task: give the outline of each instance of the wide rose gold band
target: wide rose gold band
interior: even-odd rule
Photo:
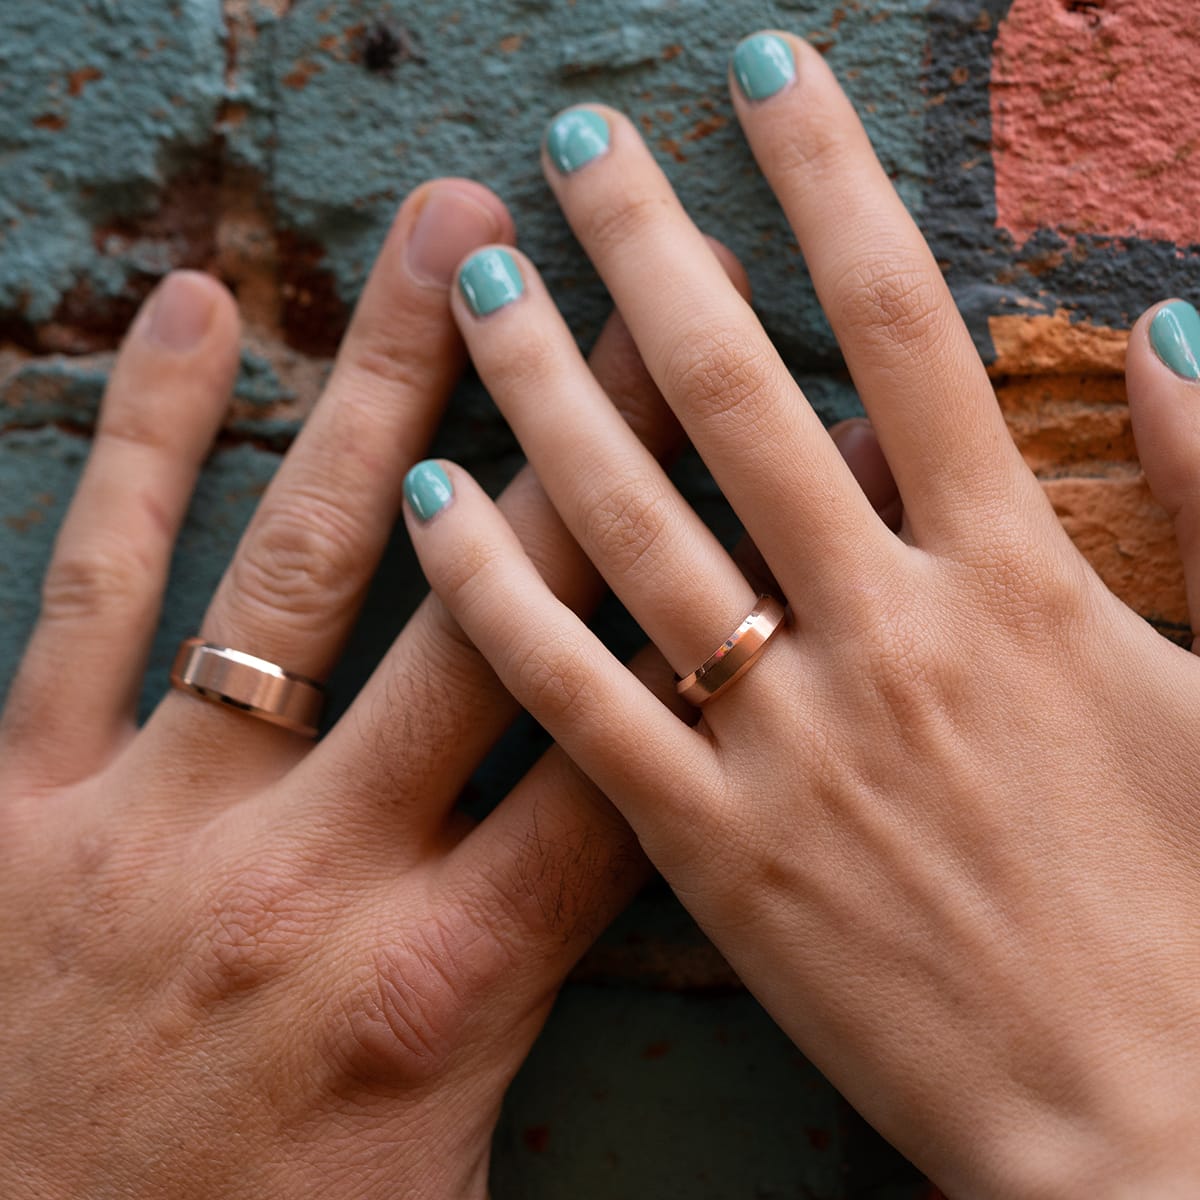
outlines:
[[[677,692],[692,705],[699,706],[710,701],[736,681],[753,665],[771,637],[783,626],[787,611],[780,601],[768,595],[761,595],[755,607],[734,631],[702,665],[689,675],[677,681]]]
[[[208,643],[199,638],[189,638],[181,644],[170,674],[171,685],[211,702],[231,707],[265,721],[309,738],[316,738],[324,699],[324,691],[320,684],[253,655]]]

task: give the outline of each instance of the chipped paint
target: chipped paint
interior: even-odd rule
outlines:
[[[989,319],[988,328],[995,354],[990,368],[993,375],[1020,374],[1101,374],[1118,375],[1123,372],[1129,333],[1127,329],[1116,329],[1082,320],[1073,321],[1069,312],[1060,308],[1053,314],[1024,316],[1014,315],[998,315]]]

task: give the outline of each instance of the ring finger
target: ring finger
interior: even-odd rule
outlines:
[[[300,675],[322,680],[334,664],[388,539],[399,508],[403,473],[424,446],[462,363],[461,342],[445,307],[454,265],[478,243],[511,237],[511,222],[497,199],[483,187],[463,180],[441,180],[419,190],[402,206],[369,280],[324,393],[266,493],[216,593],[200,632],[203,639],[266,659]],[[151,740],[177,754],[183,738],[206,746],[220,738],[224,762],[240,763],[239,747],[259,754],[272,745],[286,763],[305,747],[300,738],[270,725],[175,692],[161,706],[148,732],[166,736]]]

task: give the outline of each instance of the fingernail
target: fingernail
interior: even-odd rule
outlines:
[[[1151,323],[1149,334],[1151,343],[1158,357],[1176,374],[1188,380],[1200,379],[1200,314],[1193,305],[1185,301],[1174,301],[1161,308]]]
[[[524,293],[524,285],[520,272],[512,255],[503,249],[488,248],[472,256],[460,270],[459,279],[460,288],[473,312],[478,316],[484,316],[496,311],[519,298]]]
[[[781,38],[771,33],[760,33],[747,38],[738,45],[733,56],[733,73],[744,95],[751,101],[764,100],[776,94],[795,79],[796,69],[792,48]]]
[[[191,272],[177,272],[170,275],[160,284],[154,297],[146,328],[146,338],[176,353],[191,350],[202,341],[211,324],[215,302],[215,291],[207,282],[205,276]]]
[[[442,287],[450,287],[456,266],[474,247],[497,239],[501,232],[501,224],[497,214],[461,191],[450,187],[434,188],[421,209],[409,236],[406,251],[406,260],[410,273],[419,281]]]
[[[547,152],[559,171],[568,174],[577,170],[606,152],[610,143],[610,130],[604,118],[591,110],[578,108],[560,114],[551,122],[546,135]]]
[[[407,502],[415,514],[422,522],[426,522],[449,504],[453,497],[453,490],[449,477],[437,462],[428,459],[413,467],[405,477],[403,488]]]

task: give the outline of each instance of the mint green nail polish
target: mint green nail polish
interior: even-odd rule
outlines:
[[[603,154],[608,149],[610,142],[610,132],[607,123],[599,114],[587,109],[573,109],[558,115],[551,123],[546,134],[546,145],[549,156],[559,170],[564,173],[571,173]]]
[[[523,294],[524,284],[518,267],[511,254],[502,249],[489,248],[480,251],[469,259],[459,273],[459,286],[473,312],[478,316],[488,315],[517,299]]]
[[[403,487],[406,500],[415,514],[422,522],[426,522],[444,508],[453,499],[453,489],[448,476],[439,464],[429,459],[415,465],[406,475]]]
[[[794,55],[789,45],[781,38],[773,34],[761,33],[747,38],[738,45],[733,56],[733,73],[744,95],[751,101],[763,100],[777,93],[794,80],[796,73]]]
[[[1185,301],[1174,301],[1161,308],[1151,323],[1149,334],[1152,346],[1159,358],[1176,374],[1188,380],[1200,379],[1200,314],[1194,306]]]

